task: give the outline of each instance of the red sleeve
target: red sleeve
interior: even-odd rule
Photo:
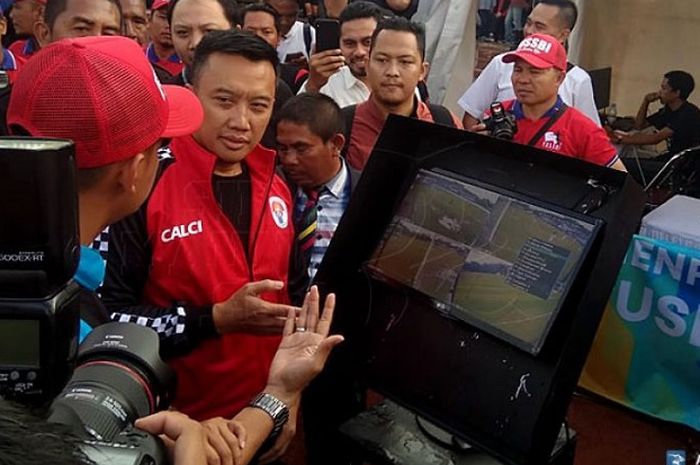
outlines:
[[[583,131],[586,131],[585,146],[583,147],[582,158],[589,162],[608,167],[615,163],[618,158],[617,152],[604,129],[596,125],[586,117],[586,121],[591,124],[583,124],[583,120],[579,124]]]

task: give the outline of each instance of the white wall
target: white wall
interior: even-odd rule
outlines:
[[[644,94],[657,90],[665,72],[675,69],[687,70],[694,76],[698,87],[690,99],[693,103],[700,104],[700,0],[579,0],[582,7],[582,21],[577,27],[581,28],[580,43],[575,43],[575,51],[579,51],[578,64],[588,69],[612,66],[613,74],[611,100],[618,104],[618,115],[635,115]]]

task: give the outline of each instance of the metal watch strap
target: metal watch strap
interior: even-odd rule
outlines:
[[[252,400],[249,406],[254,408],[258,408],[266,412],[273,419],[273,429],[270,435],[272,437],[276,437],[280,432],[288,420],[289,412],[288,407],[280,400],[268,393],[260,393]]]

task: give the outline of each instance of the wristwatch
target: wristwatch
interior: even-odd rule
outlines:
[[[268,393],[260,393],[252,400],[249,406],[254,408],[258,408],[266,412],[273,419],[273,428],[268,439],[273,439],[277,437],[288,420],[289,414],[288,407],[280,400]]]

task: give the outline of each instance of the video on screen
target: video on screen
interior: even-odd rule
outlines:
[[[581,262],[598,229],[596,221],[587,221],[473,184],[427,170],[420,170],[368,265],[369,270],[408,286],[446,305],[451,315],[533,353],[538,353]]]

